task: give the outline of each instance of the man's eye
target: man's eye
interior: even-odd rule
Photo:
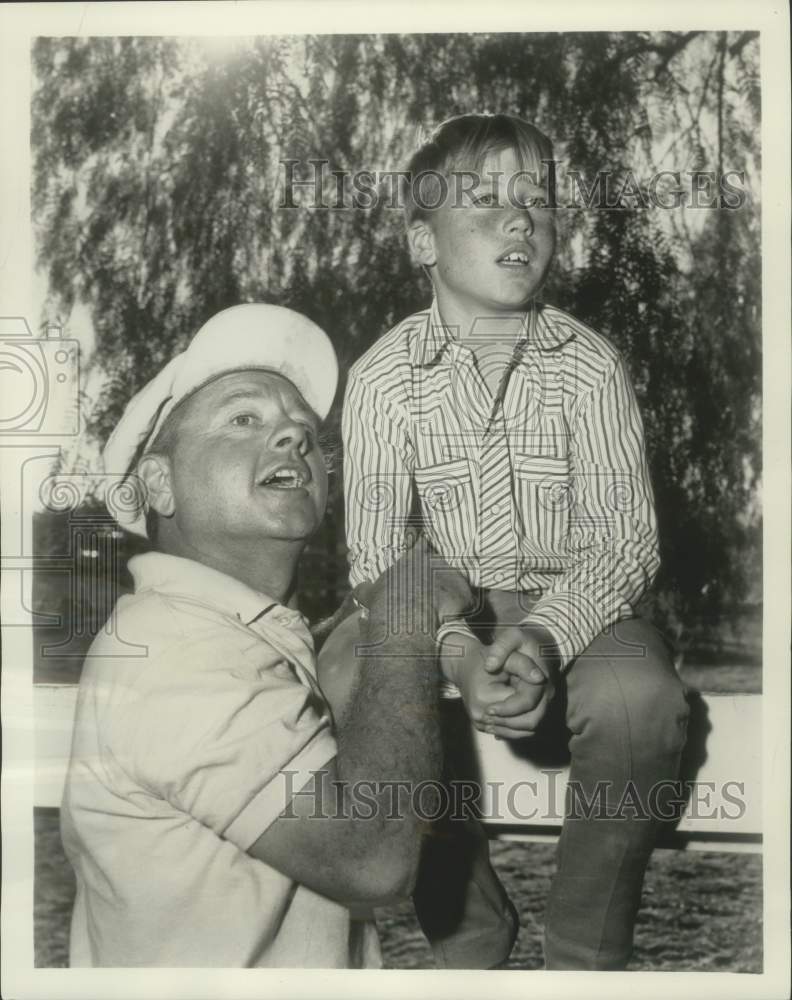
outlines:
[[[248,427],[253,425],[256,420],[256,416],[251,413],[240,413],[231,418],[231,424],[237,427]]]
[[[306,438],[310,449],[312,449],[317,446],[319,438],[319,434],[318,430],[314,424],[305,422],[303,425],[306,433]]]
[[[473,197],[473,204],[478,207],[493,207],[498,205],[498,196],[493,193],[487,193]]]

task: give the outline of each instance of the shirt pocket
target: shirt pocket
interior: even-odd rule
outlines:
[[[458,514],[466,509],[472,498],[471,474],[468,460],[462,458],[416,469],[414,475],[423,514],[431,519],[436,516],[445,517],[454,514]]]
[[[417,463],[429,473],[432,468],[457,463],[465,457],[465,437],[459,426],[451,404],[445,405],[435,399],[431,405],[425,405],[413,413],[414,440]]]
[[[568,455],[563,457],[528,454],[516,454],[514,458],[515,487],[518,516],[521,520],[523,534],[522,543],[525,552],[564,557],[571,505],[573,497]]]

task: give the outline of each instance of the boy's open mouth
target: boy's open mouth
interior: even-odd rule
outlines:
[[[283,490],[298,489],[304,487],[310,480],[310,474],[293,465],[285,465],[279,467],[271,472],[264,478],[259,481],[258,486]]]

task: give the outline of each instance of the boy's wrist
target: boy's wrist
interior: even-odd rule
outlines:
[[[481,662],[482,656],[482,648],[480,642],[469,630],[457,632],[449,631],[442,631],[442,637],[438,635],[439,645],[439,660],[441,672],[444,679],[464,693],[465,688],[470,676],[474,669],[477,662]]]
[[[464,657],[459,657],[455,666],[450,669],[448,674],[444,673],[444,677],[448,684],[458,691],[460,696],[465,704],[467,705],[469,701],[470,689],[470,681],[475,669],[475,665],[468,659]]]
[[[456,657],[444,654],[441,649],[440,662],[440,668],[443,679],[450,684],[458,688],[460,687],[460,667],[464,658],[460,656]]]
[[[535,647],[536,654],[546,666],[554,670],[558,669],[561,660],[560,653],[555,637],[545,626],[527,621],[520,624],[520,629],[526,640]]]

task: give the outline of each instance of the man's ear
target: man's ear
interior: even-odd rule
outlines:
[[[407,234],[411,254],[414,260],[425,267],[432,267],[436,262],[436,255],[434,235],[429,222],[424,219],[417,219],[409,226]]]
[[[137,467],[137,474],[143,481],[146,487],[147,500],[149,507],[162,516],[171,517],[175,511],[175,502],[172,485],[172,469],[168,456],[152,453],[143,456]]]

